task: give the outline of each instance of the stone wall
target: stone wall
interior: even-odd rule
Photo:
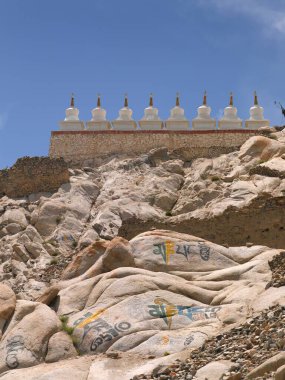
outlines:
[[[15,164],[9,169],[0,170],[0,196],[6,195],[12,198],[22,197],[32,193],[45,192],[52,192],[57,190],[63,183],[67,183],[69,179],[68,165],[62,158],[52,159],[48,157],[24,157],[17,160]]]
[[[66,160],[74,163],[92,159],[97,156],[101,156],[115,154],[126,154],[131,155],[145,153],[154,148],[162,147],[166,147],[171,151],[179,151],[183,153],[185,159],[189,160],[200,157],[212,157],[238,149],[247,139],[259,133],[253,130],[231,130],[223,131],[219,130],[207,131],[161,131],[156,131],[54,131],[51,135],[50,149],[49,153],[50,157],[62,157]]]

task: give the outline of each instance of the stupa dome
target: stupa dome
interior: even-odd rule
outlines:
[[[250,119],[248,120],[256,120],[261,121],[259,120],[264,120],[264,114],[263,116],[264,111],[263,107],[259,106],[258,101],[257,94],[255,90],[254,95],[254,104],[250,109]]]
[[[170,116],[168,120],[186,120],[186,117],[184,115],[184,110],[181,106],[180,108],[180,98],[178,93],[176,96],[176,103],[175,107],[172,108],[170,112]]]
[[[200,107],[199,106],[197,110],[198,116],[197,114],[197,119],[211,119],[211,107],[207,105],[207,94],[205,90],[203,98],[203,103]]]
[[[203,103],[202,105],[198,107],[197,112],[198,113],[197,117],[192,120],[192,124],[194,131],[195,129],[200,130],[204,130],[215,129],[216,125],[216,121],[212,118],[211,117],[211,107],[207,105],[207,94],[205,90],[203,98]]]
[[[154,107],[153,106],[153,97],[151,93],[150,95],[149,105],[148,107],[144,109],[144,115],[142,119],[140,120],[150,121],[154,120],[155,121],[160,121],[160,119],[158,115],[158,109]]]
[[[133,120],[132,116],[133,112],[132,109],[129,108],[128,103],[128,98],[126,94],[125,96],[124,103],[124,107],[119,110],[119,118],[118,116],[117,120],[124,120],[126,121]]]
[[[101,98],[99,94],[98,93],[97,104],[96,108],[92,109],[91,114],[92,112],[92,121],[105,121],[106,119],[106,110],[101,107]]]
[[[230,97],[229,105],[224,109],[224,114],[221,120],[231,120],[236,121],[236,120],[240,121],[241,120],[237,115],[237,109],[233,104],[233,95],[231,92]]]

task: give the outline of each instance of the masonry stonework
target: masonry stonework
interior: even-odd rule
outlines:
[[[200,157],[214,157],[238,149],[246,140],[255,135],[260,134],[255,130],[228,130],[226,131],[216,130],[214,131],[99,131],[58,131],[52,132],[49,155],[53,158],[59,157],[63,157],[67,162],[78,163],[94,159],[94,157],[116,154],[126,154],[130,155],[146,153],[155,148],[165,147],[172,151],[182,151],[185,159],[189,160]]]
[[[17,160],[15,164],[11,168],[0,170],[0,196],[6,195],[12,198],[16,198],[29,195],[29,194],[41,192],[50,192],[57,191],[62,184],[69,182],[69,176],[68,165],[62,158],[52,159],[48,157],[24,157]]]

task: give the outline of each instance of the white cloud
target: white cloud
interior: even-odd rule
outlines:
[[[0,111],[0,130],[3,130],[5,128],[8,118],[8,113],[6,112],[1,113]]]
[[[229,13],[229,12],[244,15],[251,18],[255,22],[260,24],[263,26],[263,30],[268,34],[269,33],[275,32],[274,35],[276,35],[276,32],[280,34],[285,35],[285,2],[277,0],[271,1],[273,0],[195,0],[195,4],[205,7],[213,7],[222,12]],[[185,0],[181,0],[185,4],[189,3],[189,1]]]

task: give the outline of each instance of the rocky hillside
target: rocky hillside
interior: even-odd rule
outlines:
[[[174,379],[196,380],[285,379],[285,234],[285,133],[278,132],[251,138],[237,151],[211,159],[198,159],[188,162],[183,156],[162,148],[138,157],[114,157],[98,160],[93,167],[69,168],[70,179],[55,192],[32,194],[17,200],[5,196],[0,199],[0,377],[4,379],[50,379],[103,380]]]

